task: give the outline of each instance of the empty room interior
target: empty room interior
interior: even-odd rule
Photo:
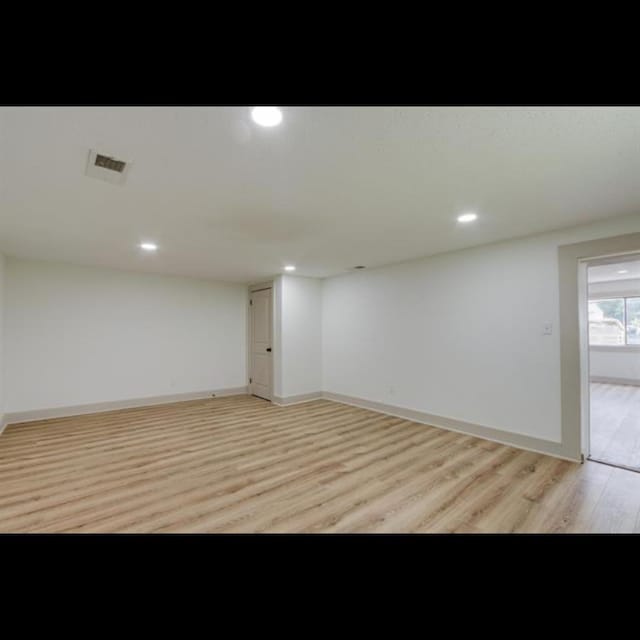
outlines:
[[[640,471],[640,255],[623,258],[614,258],[589,266],[588,288],[589,298],[589,343],[590,407],[590,459]]]
[[[0,107],[0,533],[445,533],[640,533],[640,107],[246,106],[94,106]]]

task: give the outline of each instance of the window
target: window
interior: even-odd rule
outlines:
[[[640,297],[626,298],[626,316],[627,338],[627,344],[632,345],[640,345]]]
[[[589,344],[596,346],[611,346],[640,345],[640,297],[621,297],[589,301]]]

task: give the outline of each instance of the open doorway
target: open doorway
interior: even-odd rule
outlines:
[[[589,459],[640,471],[640,254],[590,261],[587,267],[589,375]]]

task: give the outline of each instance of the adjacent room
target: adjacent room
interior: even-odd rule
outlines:
[[[249,106],[124,106],[0,107],[0,533],[640,533],[640,161],[640,107],[613,107]]]
[[[640,256],[635,259],[615,262],[616,258],[589,267],[588,285],[589,289],[589,361],[591,406],[590,421],[590,459],[640,471]]]

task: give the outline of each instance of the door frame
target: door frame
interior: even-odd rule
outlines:
[[[579,325],[580,358],[580,451],[582,462],[588,459],[590,455],[590,358],[588,326],[588,268],[592,259],[580,259],[578,263],[578,303]]]
[[[581,451],[584,459],[590,459],[591,426],[590,428],[590,353],[588,337],[588,267],[611,264],[630,259],[640,259],[640,252],[636,251],[612,254],[579,260],[579,272],[578,276],[579,294],[580,336],[581,399]]]
[[[558,453],[575,461],[584,461],[589,454],[589,384],[588,377],[589,355],[587,330],[589,325],[584,316],[588,312],[587,303],[586,274],[587,264],[600,260],[609,260],[632,254],[640,253],[640,231],[617,236],[558,246],[558,253],[560,332],[561,422],[561,440]]]
[[[268,399],[259,396],[255,396],[273,403],[274,387],[274,358],[275,354],[274,343],[274,302],[275,286],[273,281],[267,281],[248,285],[247,308],[247,391],[249,395],[253,395],[251,390],[252,366],[253,321],[253,316],[250,302],[252,293],[259,291],[268,289],[271,291],[270,298],[270,307],[269,312],[271,327],[271,356],[270,360],[271,366],[270,376],[269,397]]]

